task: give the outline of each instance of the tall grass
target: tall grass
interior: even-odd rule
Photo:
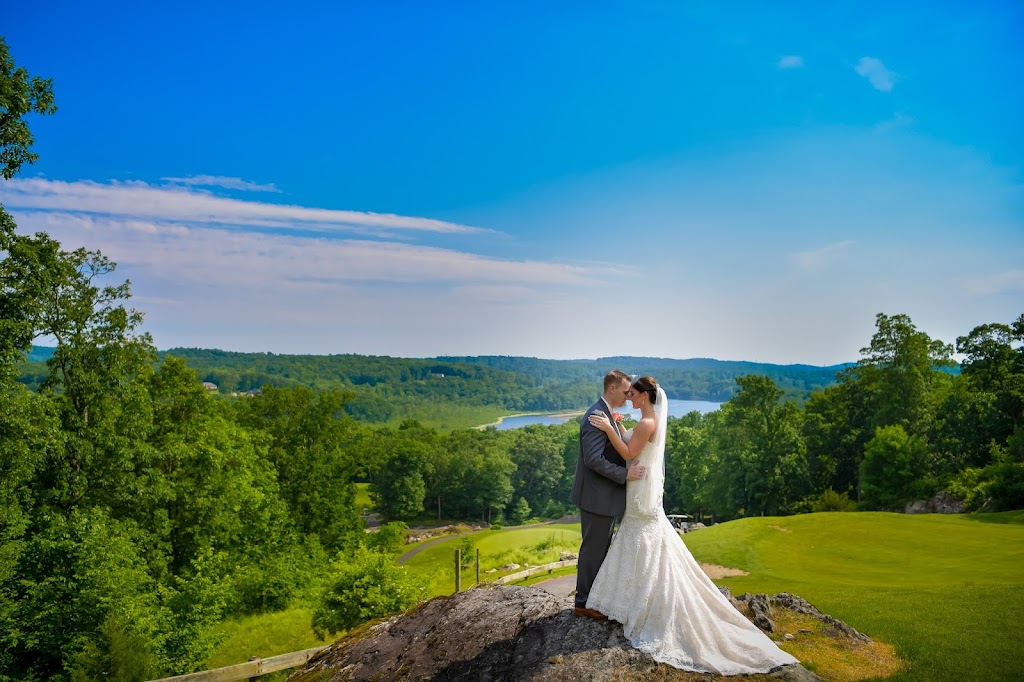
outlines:
[[[216,634],[222,641],[207,661],[203,669],[212,669],[246,662],[253,656],[264,658],[327,644],[331,640],[322,640],[316,637],[311,626],[312,610],[305,608],[292,608],[284,611],[255,615],[220,623]],[[269,682],[286,677],[288,673],[283,672],[275,677],[266,676],[261,678],[261,682]]]
[[[1000,514],[958,516],[873,513],[821,513],[787,517],[742,519],[685,535],[686,543],[699,561],[746,569],[751,575],[718,580],[735,592],[792,592],[809,600],[822,610],[881,640],[894,644],[909,666],[893,680],[1018,680],[1024,678],[1024,667],[1018,661],[1022,641],[1018,621],[1024,609],[1024,512]]]

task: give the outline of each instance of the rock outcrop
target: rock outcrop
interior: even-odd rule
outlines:
[[[966,507],[964,502],[953,497],[945,491],[941,491],[932,498],[928,500],[921,500],[909,503],[905,507],[904,513],[909,514],[933,513],[952,514],[957,514],[965,512]]]
[[[556,682],[586,680],[674,681],[732,679],[714,675],[681,671],[654,661],[650,656],[633,648],[623,636],[621,625],[612,621],[600,622],[574,615],[571,599],[558,597],[538,588],[505,586],[480,588],[424,602],[406,613],[355,630],[289,677],[289,682],[384,680],[491,680]],[[820,678],[800,666],[785,666],[766,674],[747,676],[742,680],[812,681]],[[759,596],[758,605],[765,614],[779,602]],[[735,601],[744,612],[748,594]],[[814,608],[797,597],[799,607]]]

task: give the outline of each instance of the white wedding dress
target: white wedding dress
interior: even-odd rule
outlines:
[[[798,663],[797,659],[783,651],[734,607],[705,574],[667,518],[662,507],[664,440],[667,417],[667,400],[658,388],[658,427],[654,441],[645,445],[638,460],[647,467],[648,475],[644,480],[627,482],[627,502],[624,516],[590,592],[586,607],[598,610],[623,625],[624,634],[636,648],[649,654],[656,660],[681,669],[730,675],[766,672],[779,666]]]

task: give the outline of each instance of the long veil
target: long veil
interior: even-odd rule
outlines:
[[[663,511],[663,499],[665,476],[665,467],[664,463],[668,412],[668,401],[664,390],[659,386],[657,390],[657,399],[654,406],[656,419],[656,427],[655,438],[649,460],[642,462],[648,469],[644,478],[634,483],[632,491],[639,513],[650,516]]]

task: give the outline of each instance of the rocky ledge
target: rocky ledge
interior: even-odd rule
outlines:
[[[534,587],[485,587],[427,601],[403,614],[363,626],[345,636],[288,678],[289,682],[383,680],[482,680],[533,681],[620,680],[659,681],[727,679],[715,675],[681,671],[653,660],[650,656],[631,647],[617,622],[599,622],[573,615],[571,598],[560,598]],[[793,595],[745,595],[733,599],[733,604],[764,629],[775,628],[769,616],[781,608],[818,619],[832,636],[870,643],[869,639],[841,622],[819,613],[812,605]],[[801,666],[786,666],[765,674],[740,677],[744,680],[780,680],[805,681],[821,679]]]

